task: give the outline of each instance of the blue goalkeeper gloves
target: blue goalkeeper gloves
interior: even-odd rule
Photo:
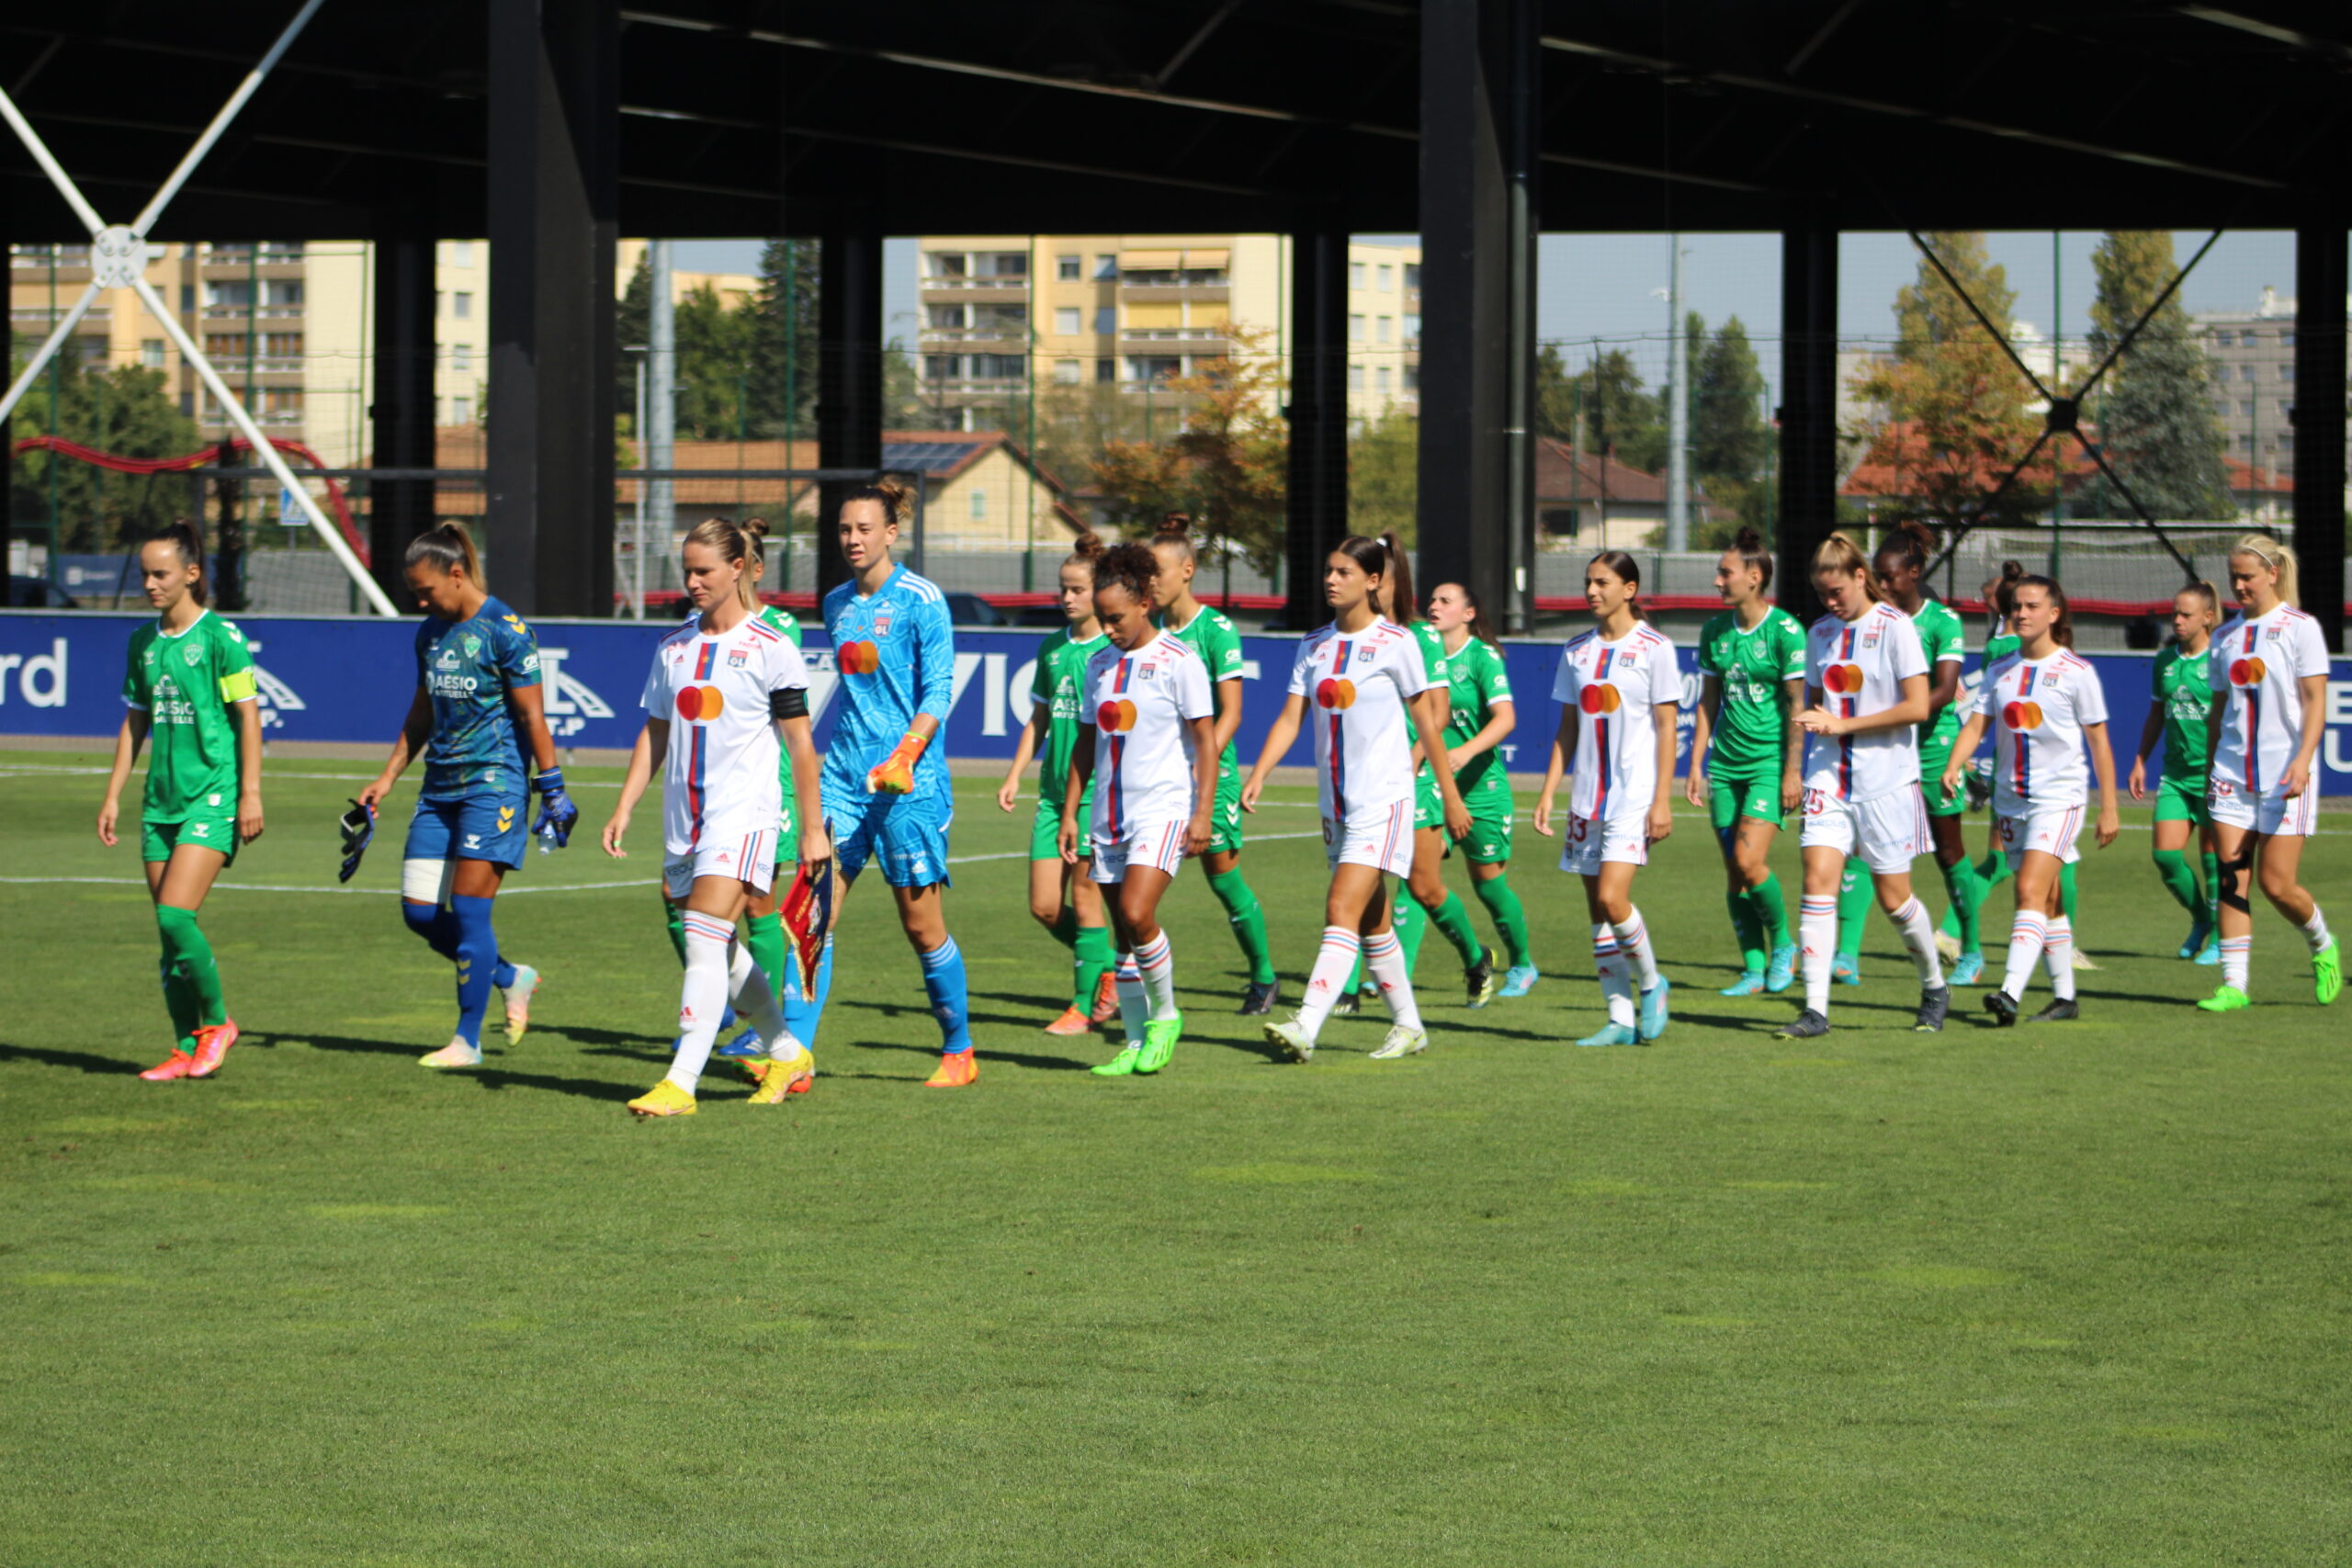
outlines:
[[[550,768],[539,773],[534,780],[533,787],[541,795],[541,812],[534,831],[542,840],[541,850],[545,853],[550,841],[557,848],[567,847],[570,833],[579,820],[579,809],[567,796],[560,768]]]

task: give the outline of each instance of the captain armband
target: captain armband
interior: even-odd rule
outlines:
[[[806,690],[800,686],[773,690],[770,694],[771,717],[776,721],[808,717],[808,714]]]

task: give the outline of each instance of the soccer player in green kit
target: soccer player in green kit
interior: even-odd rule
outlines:
[[[1767,598],[1774,566],[1773,556],[1758,531],[1744,527],[1718,562],[1714,586],[1729,608],[1705,623],[1697,657],[1704,682],[1696,715],[1685,793],[1690,804],[1707,806],[1728,874],[1727,902],[1743,958],[1741,977],[1720,994],[1729,997],[1783,992],[1793,983],[1797,949],[1788,926],[1784,897],[1768,858],[1786,813],[1796,810],[1803,797],[1804,733],[1788,719],[1804,705],[1805,629]]]
[[[1476,895],[1490,915],[1504,942],[1510,965],[1499,996],[1512,998],[1526,995],[1541,976],[1532,960],[1523,908],[1507,875],[1512,850],[1515,805],[1500,748],[1515,728],[1516,711],[1505,661],[1476,596],[1462,583],[1439,583],[1429,599],[1428,622],[1441,638],[1448,682],[1448,721],[1444,730],[1449,759],[1474,827],[1470,836],[1460,841]]]
[[[1271,1014],[1280,995],[1262,907],[1238,866],[1243,841],[1240,799],[1241,777],[1234,739],[1241,719],[1244,660],[1238,633],[1226,615],[1202,604],[1191,588],[1197,567],[1188,515],[1173,512],[1165,516],[1150,543],[1159,565],[1156,598],[1160,607],[1157,623],[1199,654],[1213,683],[1218,772],[1210,845],[1201,859],[1209,886],[1224,908],[1250,973],[1239,1013],[1244,1016]]]
[[[1011,813],[1017,806],[1021,778],[1034,754],[1041,758],[1030,855],[1029,908],[1035,919],[1073,953],[1073,989],[1069,1004],[1044,1031],[1057,1037],[1080,1034],[1114,1015],[1119,1003],[1109,983],[1117,959],[1100,888],[1088,873],[1090,841],[1081,834],[1080,861],[1065,863],[1057,843],[1067,779],[1080,736],[1091,728],[1084,710],[1087,662],[1109,642],[1093,609],[1093,566],[1106,547],[1099,536],[1081,534],[1058,570],[1060,606],[1069,625],[1044,638],[1036,657],[1031,689],[1033,709],[996,797],[1001,809]],[[1091,784],[1078,807],[1082,818],[1091,808]]]
[[[158,618],[132,633],[122,697],[126,711],[96,827],[101,844],[114,846],[121,792],[143,739],[153,739],[141,811],[141,858],[162,942],[161,979],[176,1041],[171,1055],[139,1076],[149,1081],[210,1077],[240,1032],[226,1011],[216,960],[197,917],[219,873],[265,828],[260,786],[262,759],[258,692],[251,655],[238,628],[207,608],[203,545],[190,525],[177,522],[147,540],[140,551],[142,585]]]
[[[2154,807],[2154,859],[2165,888],[2192,915],[2192,926],[2177,954],[2203,965],[2219,964],[2218,907],[2220,864],[2217,836],[2207,806],[2211,748],[2210,666],[2212,630],[2219,624],[2217,590],[2200,580],[2175,594],[2172,621],[2177,641],[2157,655],[2153,671],[2153,694],[2127,787],[2135,803],[2146,800],[2146,761],[2161,736],[2165,751]],[[2202,886],[2186,861],[2192,829],[2199,839],[2203,871]]]

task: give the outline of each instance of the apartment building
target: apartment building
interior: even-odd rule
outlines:
[[[2297,300],[2265,286],[2258,302],[2249,309],[2194,313],[2191,320],[2206,354],[2214,408],[2225,433],[2230,458],[2266,471],[2291,471],[2294,463],[2295,347]],[[2352,316],[2352,300],[2346,300],[2347,316]]]
[[[302,442],[331,466],[362,462],[368,444],[367,340],[369,248],[363,243],[212,243],[151,244],[145,280],[174,310],[178,321],[268,434]],[[89,367],[141,366],[164,372],[166,388],[209,441],[232,431],[219,407],[132,289],[104,290],[61,352]],[[88,245],[10,247],[11,330],[19,340],[43,340],[90,281]]]
[[[1096,386],[1142,399],[1234,352],[1237,331],[1262,333],[1264,351],[1288,356],[1291,247],[1286,235],[938,235],[918,241],[920,378],[926,400],[974,429],[1035,388]],[[1369,419],[1390,406],[1418,406],[1419,251],[1365,243],[1350,247],[1349,382],[1351,414]]]

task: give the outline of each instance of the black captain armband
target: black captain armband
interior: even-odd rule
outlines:
[[[771,717],[775,721],[807,717],[808,714],[806,689],[797,687],[775,690],[770,693]]]

